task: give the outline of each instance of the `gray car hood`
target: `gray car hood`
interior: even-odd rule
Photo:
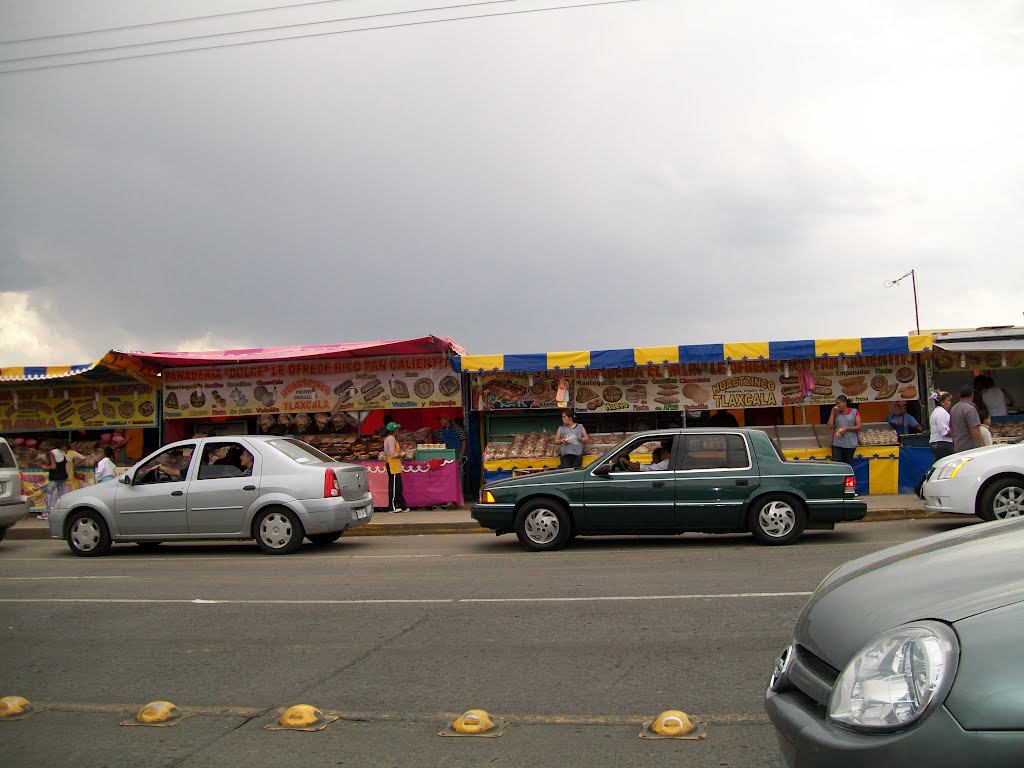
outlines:
[[[907,622],[929,618],[951,623],[1024,600],[1024,567],[1020,564],[1024,548],[1024,517],[1000,522],[978,524],[888,549],[844,564],[823,581],[804,609],[797,624],[794,639],[836,669],[842,669],[851,656],[876,635]]]

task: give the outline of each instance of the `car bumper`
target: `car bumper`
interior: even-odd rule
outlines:
[[[0,504],[0,528],[10,527],[20,520],[28,516],[30,511],[30,507],[27,498],[23,497],[16,501],[7,502]]]
[[[1024,732],[965,731],[944,706],[940,707],[922,723],[899,733],[879,734],[854,733],[831,725],[825,721],[823,709],[801,693],[793,691],[778,693],[767,691],[765,706],[770,719],[776,730],[780,751],[780,765],[786,768],[861,768],[867,764],[889,768],[918,767],[925,765],[960,766],[1017,766],[1024,751]]]
[[[945,480],[926,481],[922,486],[921,493],[924,500],[924,509],[929,512],[936,512],[975,515],[975,487],[973,483],[953,482]]]
[[[867,502],[855,499],[843,499],[843,500],[818,503],[812,501],[808,501],[808,516],[810,520],[821,522],[832,522],[851,521],[863,519],[867,512]]]
[[[515,508],[513,504],[476,503],[471,506],[471,516],[483,527],[499,531],[510,531],[514,530]]]
[[[315,534],[342,531],[369,523],[373,515],[373,502],[371,493],[367,493],[363,498],[355,500],[346,500],[338,498],[332,498],[305,500],[301,501],[304,511],[300,516],[306,534]]]

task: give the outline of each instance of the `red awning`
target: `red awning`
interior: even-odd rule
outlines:
[[[458,355],[465,354],[464,350],[450,338],[429,336],[415,339],[370,341],[334,344],[188,352],[149,352],[121,351],[119,354],[161,367],[178,367],[250,362],[271,362],[300,359],[328,359],[335,358],[448,353]]]

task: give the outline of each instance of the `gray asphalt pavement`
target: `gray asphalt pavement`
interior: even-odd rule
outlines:
[[[833,532],[809,532],[795,547],[766,548],[741,535],[589,539],[556,553],[525,553],[511,536],[420,536],[344,538],[326,550],[307,548],[291,557],[265,557],[251,544],[165,546],[154,555],[126,545],[105,558],[77,559],[57,540],[9,540],[0,544],[0,627],[3,643],[0,695],[20,695],[47,709],[22,721],[0,723],[5,765],[90,766],[508,765],[525,766],[777,766],[776,741],[760,705],[767,675],[809,593],[832,568],[848,559],[897,543],[977,521],[969,519],[914,520],[843,526]],[[703,741],[639,740],[640,722],[666,709],[681,709],[709,726]],[[456,713],[478,707],[512,723],[500,739],[441,738],[436,735]],[[263,731],[282,707],[310,703],[343,718],[318,734]],[[167,699],[195,715],[172,728],[129,728],[116,725],[144,703]]]

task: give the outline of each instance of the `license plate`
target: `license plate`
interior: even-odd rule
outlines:
[[[357,508],[356,513],[357,519],[363,519],[368,517],[368,508],[364,507],[362,508]]]

